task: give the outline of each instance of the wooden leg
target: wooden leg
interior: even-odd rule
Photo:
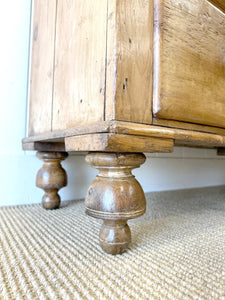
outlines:
[[[36,186],[43,189],[45,193],[42,199],[42,204],[44,208],[49,209],[54,209],[59,208],[60,204],[60,197],[58,194],[58,190],[67,185],[67,176],[65,171],[61,165],[61,161],[65,159],[69,155],[65,152],[37,152],[37,157],[45,162],[42,167],[38,172],[36,179]]]
[[[127,248],[131,240],[131,234],[129,226],[127,224],[127,220],[138,217],[144,214],[146,209],[146,202],[144,193],[139,183],[131,173],[132,169],[137,168],[146,161],[144,154],[134,153],[98,153],[93,152],[88,154],[86,157],[86,161],[92,166],[96,168],[100,171],[96,178],[89,187],[85,201],[86,212],[89,216],[105,220],[100,231],[100,244],[104,251],[111,254],[120,254]]]

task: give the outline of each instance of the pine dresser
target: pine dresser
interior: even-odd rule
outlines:
[[[43,160],[43,166],[38,172],[36,184],[45,191],[42,201],[43,207],[47,209],[58,208],[60,204],[59,189],[66,185],[67,181],[66,171],[61,167],[61,161],[74,152],[86,152],[86,162],[98,169],[99,173],[88,190],[85,201],[86,213],[90,216],[104,220],[99,237],[101,247],[108,253],[115,254],[122,253],[130,244],[131,234],[127,220],[141,216],[145,211],[145,197],[141,186],[132,174],[132,169],[140,167],[145,161],[145,152],[172,152],[175,146],[217,148],[219,155],[225,155],[225,0],[43,0],[34,0],[33,5],[33,19],[31,33],[32,46],[30,80],[29,115],[28,136],[22,140],[23,150],[36,150],[39,158]]]

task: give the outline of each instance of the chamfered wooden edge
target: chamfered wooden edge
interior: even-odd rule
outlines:
[[[134,135],[115,134],[109,133],[103,133],[101,134],[94,134],[69,137],[65,139],[65,143],[67,151],[93,151],[116,152],[155,152],[168,153],[173,151],[173,139],[161,138],[149,137]]]
[[[215,134],[196,131],[183,129],[171,128],[164,127],[160,126],[156,126],[126,122],[115,121],[111,123],[110,131],[119,134],[126,134],[131,135],[146,136],[157,137],[162,138],[173,139],[175,143],[180,145],[196,147],[201,146],[208,148],[216,148],[225,146],[225,135]]]
[[[225,1],[223,0],[207,0],[211,3],[224,13],[225,13]]]
[[[183,129],[186,130],[202,132],[223,135],[225,136],[225,129],[223,128],[197,124],[192,123],[188,123],[180,121],[170,120],[153,118],[153,120],[152,125],[169,128]]]
[[[208,133],[185,129],[170,128],[159,126],[128,122],[116,121],[109,122],[103,122],[96,124],[74,128],[58,132],[54,132],[43,134],[39,136],[31,137],[23,139],[23,149],[26,150],[49,151],[66,151],[71,152],[76,151],[80,152],[91,151],[146,152],[171,152],[173,149],[173,145],[194,147],[217,148],[221,148],[225,147],[225,135],[213,133]]]

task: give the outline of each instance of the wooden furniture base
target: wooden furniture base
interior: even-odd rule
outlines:
[[[60,197],[58,193],[58,190],[67,185],[67,176],[65,171],[61,166],[60,162],[65,159],[69,155],[65,152],[37,152],[37,157],[45,162],[42,167],[38,172],[36,179],[36,186],[43,189],[45,193],[42,199],[42,204],[44,208],[49,209],[54,209],[59,208],[60,204]]]
[[[66,184],[66,176],[59,162],[67,156],[61,152],[90,152],[87,157],[88,163],[101,171],[89,189],[86,199],[86,212],[90,215],[104,220],[100,235],[100,244],[105,251],[113,254],[120,253],[129,246],[130,238],[130,231],[126,221],[139,216],[145,212],[145,203],[143,191],[131,173],[132,169],[140,166],[145,159],[142,153],[171,153],[174,146],[220,148],[219,153],[223,153],[225,146],[225,14],[225,0],[97,0],[93,1],[75,0],[59,1],[34,0],[33,6],[32,47],[28,128],[28,137],[23,140],[23,150],[45,151],[37,155],[44,160],[44,165],[38,175],[37,185],[45,190],[43,205],[47,208],[57,208],[60,201],[57,191]]]
[[[138,217],[144,214],[146,209],[146,205],[145,196],[141,186],[131,173],[132,169],[137,168],[146,161],[144,154],[132,153],[97,153],[89,153],[86,157],[86,161],[93,167],[100,171],[96,178],[89,187],[85,201],[86,212],[89,216],[105,220],[101,228],[99,237],[100,245],[105,252],[112,254],[120,254],[127,248],[131,240],[131,234],[129,226],[127,224],[127,220]]]
[[[117,121],[111,121],[84,126],[76,127],[64,131],[50,132],[30,137],[23,139],[23,149],[42,151],[37,153],[37,156],[44,161],[44,165],[38,173],[37,180],[37,186],[45,190],[45,194],[42,201],[45,208],[49,209],[58,208],[60,203],[60,199],[57,193],[59,189],[66,185],[66,174],[59,163],[67,157],[67,152],[71,153],[76,152],[88,153],[85,160],[93,167],[99,170],[99,173],[90,186],[85,201],[86,213],[91,216],[103,220],[99,237],[101,246],[104,251],[111,254],[120,254],[128,248],[131,240],[131,233],[126,221],[141,216],[145,211],[145,197],[142,189],[140,185],[132,174],[132,169],[140,167],[145,161],[145,157],[143,151],[147,153],[155,152],[168,153],[173,151],[174,144],[175,145],[212,148],[218,148],[218,155],[224,155],[225,143],[225,129],[218,129],[214,127],[207,128],[208,132],[204,132],[205,128],[194,127],[193,130]]]

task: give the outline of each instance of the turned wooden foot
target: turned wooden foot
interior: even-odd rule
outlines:
[[[127,224],[127,220],[138,217],[144,214],[146,209],[146,202],[144,193],[139,183],[131,173],[132,169],[137,168],[146,161],[144,154],[134,153],[89,153],[86,157],[86,161],[92,166],[96,168],[100,171],[96,178],[89,187],[85,201],[86,213],[91,216],[97,218],[105,220],[100,231],[100,244],[104,251],[111,254],[120,254],[128,248],[131,240],[131,234],[129,226]]]
[[[37,152],[37,157],[45,162],[42,167],[38,172],[36,179],[36,186],[43,189],[45,193],[42,199],[42,204],[44,208],[49,209],[54,209],[59,208],[60,204],[60,197],[58,194],[58,190],[67,185],[67,176],[65,171],[61,165],[61,161],[65,159],[69,155],[65,152]]]

